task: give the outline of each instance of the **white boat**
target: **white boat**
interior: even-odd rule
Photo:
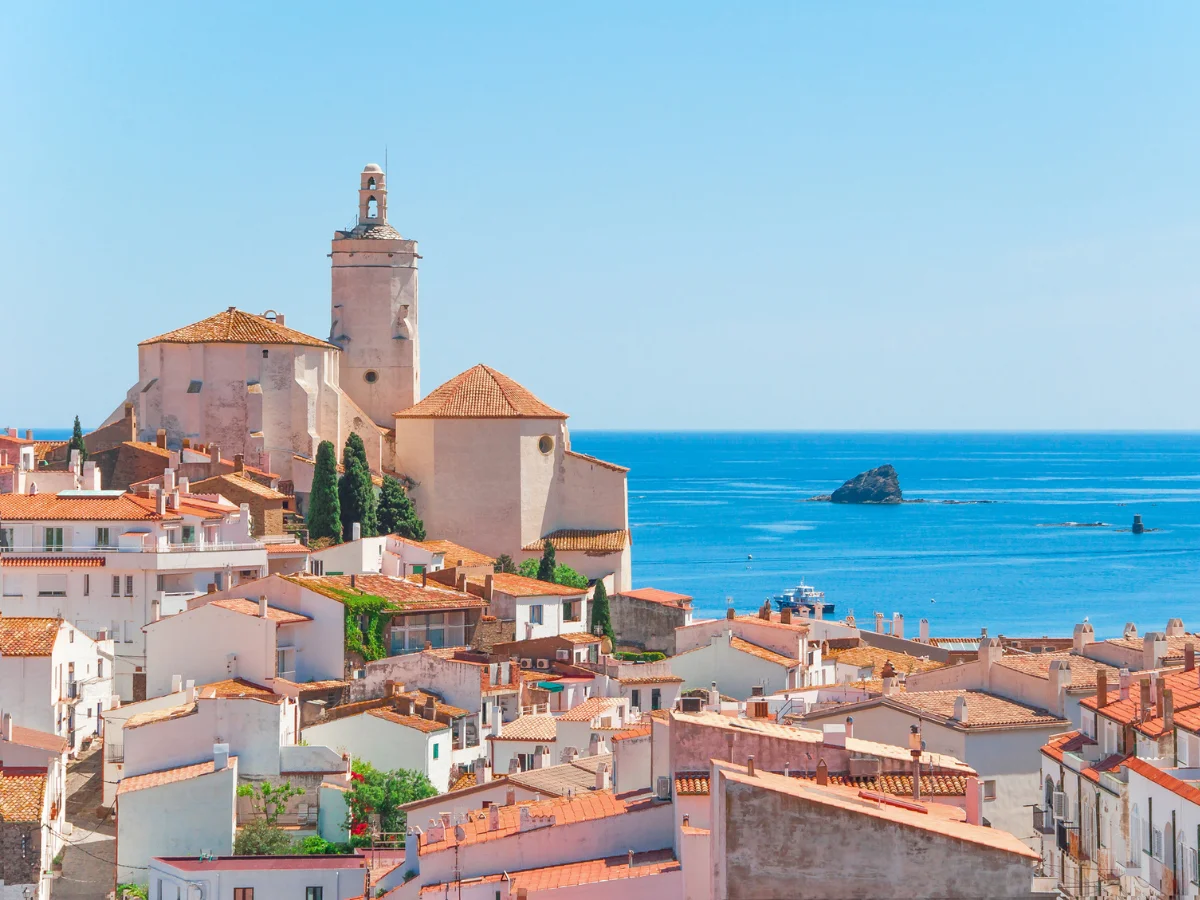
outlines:
[[[814,588],[801,580],[799,586],[785,590],[773,599],[778,609],[782,610],[786,608],[795,610],[802,606],[814,611],[820,603],[823,615],[833,614],[834,610],[834,604],[824,602],[825,593]]]

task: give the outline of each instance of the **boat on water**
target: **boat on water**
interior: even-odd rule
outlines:
[[[819,603],[823,616],[833,614],[835,608],[834,604],[825,602],[825,592],[817,590],[802,580],[798,587],[787,589],[772,599],[779,611],[786,609],[796,611],[803,606],[811,612],[816,612]]]

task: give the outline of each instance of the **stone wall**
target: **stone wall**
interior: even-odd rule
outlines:
[[[38,884],[41,867],[41,840],[39,823],[26,822],[0,822],[0,885]]]
[[[647,651],[659,651],[669,655],[676,654],[675,628],[686,625],[689,609],[682,607],[674,607],[664,604],[627,597],[618,593],[610,597],[610,613],[618,644],[635,646]]]

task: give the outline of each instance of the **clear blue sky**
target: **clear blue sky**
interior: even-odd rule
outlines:
[[[233,306],[286,311],[290,324],[322,337],[328,333],[329,239],[354,216],[358,171],[389,149],[389,220],[420,245],[424,391],[479,361],[497,367],[571,415],[575,428],[937,429],[1200,428],[1197,338],[1200,334],[1200,6],[1194,4],[686,4],[338,4],[333,10],[299,4],[21,4],[8,7],[0,34],[0,314],[5,383],[0,425],[97,424],[136,379],[136,341]]]

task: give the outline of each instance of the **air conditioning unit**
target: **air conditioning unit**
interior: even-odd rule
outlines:
[[[1066,797],[1065,792],[1057,791],[1052,794],[1052,805],[1053,815],[1055,819],[1064,819],[1068,814],[1066,808]]]
[[[661,775],[657,777],[656,788],[656,798],[660,800],[669,800],[671,795],[671,781],[669,776]]]
[[[538,659],[536,663],[536,668],[540,670],[547,670],[550,668],[550,664],[549,660],[545,659]]]
[[[531,658],[521,658],[519,662],[522,668],[532,668],[533,664]]]
[[[569,662],[570,660],[570,651],[566,649],[558,649],[556,652],[556,659],[560,661]]]

